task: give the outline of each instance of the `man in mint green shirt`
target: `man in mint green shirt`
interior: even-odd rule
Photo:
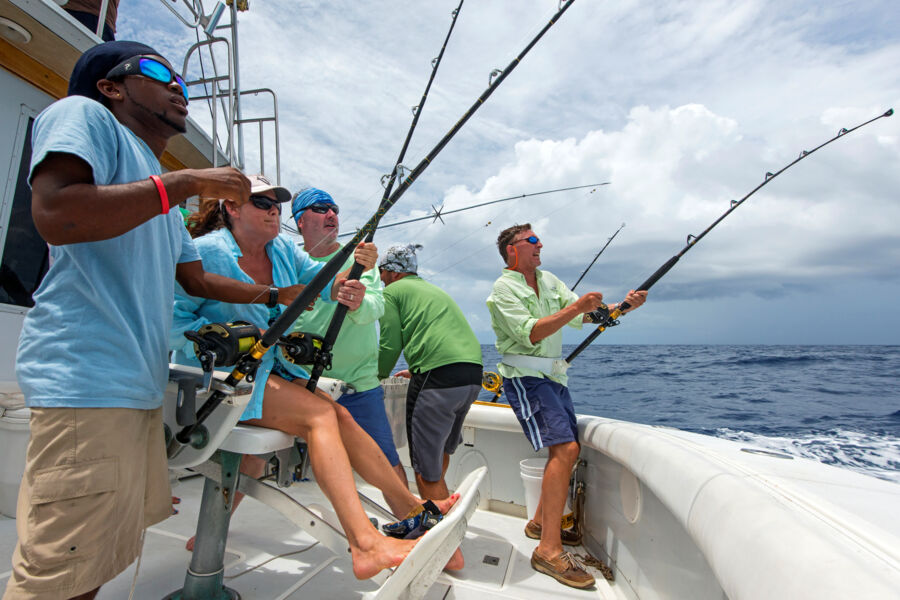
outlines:
[[[397,374],[411,378],[407,394],[407,432],[410,456],[420,495],[430,498],[443,498],[449,494],[444,477],[450,456],[461,442],[462,425],[472,403],[477,398],[482,378],[482,359],[480,345],[460,308],[447,293],[417,275],[416,244],[390,247],[380,262],[381,278],[384,283],[385,310],[381,322],[381,335],[379,355],[379,376],[387,377],[403,351],[409,370]]]
[[[384,397],[377,371],[378,345],[376,322],[384,312],[384,300],[382,294],[382,284],[374,268],[362,274],[360,281],[367,287],[363,301],[356,311],[348,312],[332,350],[332,367],[323,371],[325,376],[342,380],[352,388],[352,392],[345,393],[337,401],[347,408],[359,425],[375,440],[402,481],[406,483],[407,479],[398,455],[384,405]],[[308,188],[296,194],[292,201],[292,216],[304,240],[303,248],[314,261],[327,262],[341,247],[337,240],[339,228],[339,207],[328,193],[316,188]],[[305,311],[292,326],[291,331],[300,331],[321,335],[325,335],[337,305],[318,301],[312,311]],[[279,353],[278,359],[288,371],[296,370],[296,366],[285,363]],[[353,257],[349,257],[343,268],[352,267]]]
[[[554,526],[561,521],[571,473],[579,453],[577,423],[572,400],[567,389],[566,363],[561,359],[562,329],[566,324],[579,329],[583,322],[599,322],[600,315],[592,312],[604,306],[602,293],[591,292],[579,297],[550,272],[538,269],[542,244],[528,223],[504,229],[498,237],[498,249],[507,267],[495,283],[487,302],[501,360],[498,369],[503,378],[503,389],[526,435],[536,451],[548,447],[549,457],[543,476],[540,501],[535,514],[525,528],[526,536],[541,540],[531,558],[532,567],[571,587],[584,588],[594,584],[593,577],[561,545],[578,545],[581,541],[578,534]],[[632,310],[644,303],[647,293],[631,291],[626,298]]]

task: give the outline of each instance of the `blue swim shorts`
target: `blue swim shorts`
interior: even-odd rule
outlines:
[[[385,409],[383,388],[378,386],[370,390],[348,394],[344,394],[338,398],[337,402],[346,408],[363,430],[371,436],[385,455],[392,468],[401,462],[395,446],[392,432]]]
[[[536,451],[542,448],[578,440],[577,422],[572,401],[567,387],[543,377],[523,376],[524,377],[503,378],[503,390],[525,433]]]

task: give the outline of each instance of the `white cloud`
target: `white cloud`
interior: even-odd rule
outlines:
[[[387,216],[385,222],[428,213],[432,204],[454,208],[505,196],[607,180],[610,186],[519,200],[447,217],[447,226],[425,222],[379,233],[378,245],[414,239],[423,243],[422,270],[458,298],[484,339],[491,339],[482,302],[501,264],[492,242],[503,225],[530,220],[546,243],[544,265],[571,283],[621,222],[628,223],[586,280],[615,298],[636,285],[729,207],[765,177],[831,136],[900,103],[900,15],[888,0],[853,5],[786,0],[642,3],[576,2]],[[255,2],[241,20],[242,85],[274,87],[280,100],[283,181],[294,189],[311,184],[330,190],[341,204],[345,231],[373,213],[381,192],[379,177],[391,167],[425,83],[456,2],[418,3],[415,10],[398,11],[394,2]],[[707,324],[743,341],[720,303],[740,305],[780,296],[786,319],[819,301],[823,290],[839,291],[842,278],[884,290],[897,283],[900,238],[897,234],[900,144],[900,117],[879,121],[821,150],[779,177],[725,220],[655,287],[643,319],[629,318],[629,331],[645,341],[696,341],[695,331],[665,312],[691,298],[696,310],[720,320]],[[491,68],[504,67],[555,10],[556,1],[475,2],[465,4],[404,164],[415,165],[484,90]],[[173,40],[173,25],[135,0],[122,0],[119,35],[144,40],[177,57],[188,45]],[[886,309],[856,316],[867,321],[858,328],[900,335],[898,319]],[[797,343],[816,338],[806,325],[790,331]],[[642,323],[667,323],[658,338]],[[857,290],[848,289],[841,296],[859,297]],[[846,339],[833,327],[834,342]]]

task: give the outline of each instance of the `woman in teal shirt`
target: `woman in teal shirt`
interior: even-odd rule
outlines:
[[[292,381],[297,376],[276,361],[275,351],[265,355],[258,371],[251,400],[243,416],[245,424],[277,429],[305,439],[309,447],[311,465],[319,485],[333,505],[350,544],[354,574],[359,578],[369,578],[385,568],[397,566],[409,552],[415,542],[381,536],[371,525],[359,501],[351,468],[351,464],[366,481],[382,490],[391,508],[399,518],[418,507],[419,501],[398,479],[375,443],[356,423],[347,410],[304,389],[305,380]],[[207,201],[188,224],[203,262],[205,269],[240,280],[266,284],[276,287],[309,282],[323,265],[312,260],[288,238],[279,234],[281,202],[291,199],[287,189],[273,186],[260,176],[251,176],[251,195],[245,203]],[[174,320],[170,341],[177,362],[197,365],[192,346],[183,336],[185,331],[195,330],[207,323],[245,320],[265,330],[280,314],[281,306],[235,305],[188,296],[179,287],[175,296]],[[346,272],[339,275],[319,301],[330,302],[336,300],[354,310],[360,306],[365,289],[359,281],[343,281]],[[377,257],[377,249],[371,244],[362,244],[355,251],[356,261],[371,269]],[[242,466],[252,477],[261,474],[262,460],[252,459]],[[453,502],[448,499],[437,503],[444,513]]]

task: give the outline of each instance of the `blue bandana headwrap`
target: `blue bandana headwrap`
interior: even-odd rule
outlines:
[[[417,274],[417,262],[416,251],[424,247],[419,244],[407,244],[405,245],[394,245],[389,247],[379,264],[380,269],[392,272]]]
[[[314,204],[336,204],[331,196],[325,191],[315,188],[310,187],[298,192],[294,197],[292,201],[292,218],[296,221],[305,210],[310,206]]]
[[[111,41],[94,46],[85,52],[77,61],[70,77],[67,96],[80,95],[102,102],[103,97],[96,85],[114,67],[130,58],[140,55],[160,55],[156,50],[142,43],[130,41]]]

